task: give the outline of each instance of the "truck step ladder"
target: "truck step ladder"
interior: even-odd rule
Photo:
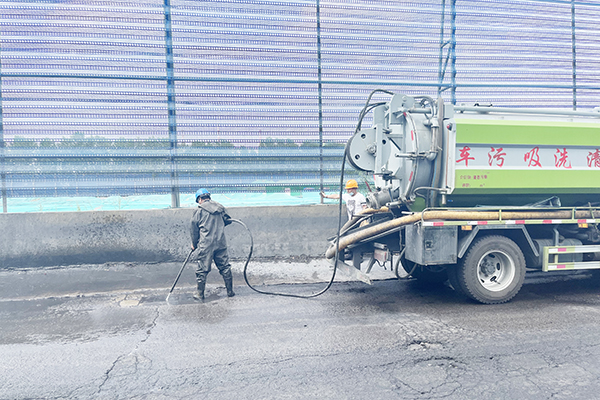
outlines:
[[[559,262],[558,259],[560,255],[583,253],[587,253],[600,252],[600,245],[581,245],[577,246],[544,246],[543,264],[542,269],[544,272],[553,271],[569,270],[588,269],[600,269],[600,261],[581,261]]]

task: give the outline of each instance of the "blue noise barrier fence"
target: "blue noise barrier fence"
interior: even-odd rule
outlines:
[[[180,195],[205,186],[215,193],[335,190],[338,186],[344,144],[353,132],[359,112],[371,90],[378,88],[415,95],[441,96],[455,104],[490,103],[497,106],[590,109],[600,106],[600,3],[596,1],[524,0],[423,0],[416,2],[376,0],[207,0],[203,1],[165,0],[115,1],[87,0],[23,1],[0,1],[0,171],[3,211],[7,212],[7,198],[171,194],[171,207],[178,207]],[[357,178],[356,172],[348,171],[349,177]]]

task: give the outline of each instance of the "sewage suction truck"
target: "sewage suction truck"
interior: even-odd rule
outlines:
[[[412,277],[429,284],[438,284],[449,281],[454,290],[480,303],[493,304],[507,302],[520,291],[527,271],[561,271],[600,268],[600,112],[596,110],[587,112],[497,107],[476,105],[471,107],[445,104],[442,98],[417,97],[380,90],[391,96],[389,101],[372,102],[373,92],[360,114],[356,130],[346,145],[345,161],[358,170],[374,175],[375,189],[367,195],[368,209],[346,223],[330,242],[326,257],[367,276],[374,264],[390,262],[398,276],[399,264]],[[366,115],[372,115],[372,127],[363,128],[362,123]],[[351,261],[343,262],[345,252],[352,255]]]

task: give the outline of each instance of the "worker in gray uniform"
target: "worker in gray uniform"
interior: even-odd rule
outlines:
[[[226,240],[224,228],[231,223],[231,218],[228,214],[224,206],[217,202],[212,200],[209,191],[204,188],[200,188],[196,193],[196,203],[198,203],[198,208],[194,213],[191,219],[191,244],[192,250],[198,249],[198,266],[196,271],[197,285],[198,290],[194,294],[194,298],[198,300],[204,300],[204,293],[207,276],[211,269],[211,264],[213,260],[224,280],[228,297],[233,297],[232,276],[229,260]]]

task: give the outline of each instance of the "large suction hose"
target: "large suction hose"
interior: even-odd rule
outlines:
[[[425,211],[398,218],[371,226],[343,237],[337,243],[331,244],[326,253],[326,258],[331,259],[340,251],[352,244],[371,237],[377,235],[384,233],[389,230],[423,220],[456,220],[460,221],[469,220],[487,221],[494,220],[518,220],[541,219],[569,219],[573,218],[577,219],[592,218],[594,214],[598,215],[596,210],[578,210],[574,211],[570,210],[546,211],[471,211],[449,210],[425,210]]]

